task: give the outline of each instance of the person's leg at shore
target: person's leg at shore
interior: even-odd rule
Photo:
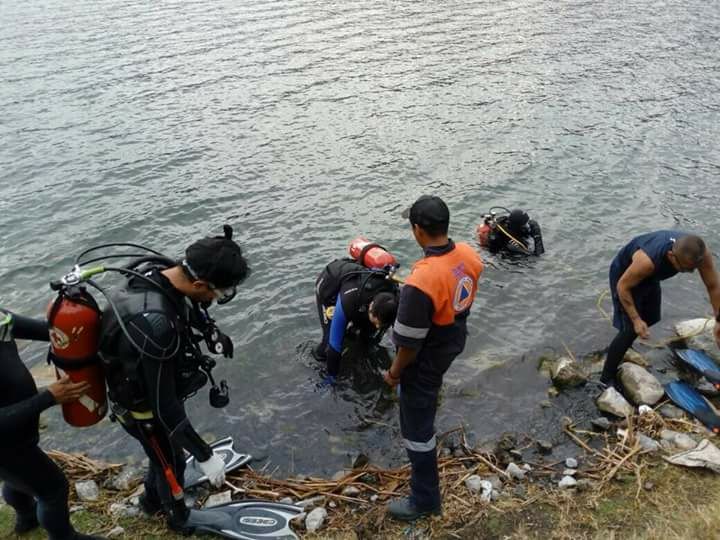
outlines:
[[[612,297],[614,310],[613,319],[613,326],[618,329],[618,333],[609,346],[601,377],[601,382],[608,385],[615,385],[618,369],[626,353],[632,345],[637,337],[633,324],[623,309],[616,292],[616,283],[611,282]],[[632,289],[633,300],[639,315],[647,325],[651,326],[659,321],[661,317],[661,288],[658,282],[654,282]]]
[[[437,407],[437,396],[416,395],[411,389],[402,388],[400,392],[400,417],[402,437],[411,465],[411,497],[393,500],[389,506],[390,515],[397,519],[410,521],[428,514],[439,514],[441,509],[441,500],[437,459],[436,439],[434,429],[434,423]]]
[[[4,479],[3,496],[7,503],[15,509],[18,514],[16,529],[32,530],[34,524],[40,524],[48,533],[50,540],[91,540],[99,537],[77,533],[70,523],[68,501],[69,484],[63,472],[39,447],[35,446],[13,456],[3,456],[0,468],[0,478]],[[34,521],[31,512],[36,508],[36,517]]]

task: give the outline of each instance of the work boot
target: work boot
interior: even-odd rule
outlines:
[[[402,521],[413,521],[422,517],[430,515],[441,515],[441,508],[422,510],[417,507],[410,497],[404,497],[406,498],[393,499],[388,506],[388,513],[393,518]]]
[[[38,521],[35,513],[29,513],[24,515],[18,514],[16,516],[15,525],[14,530],[17,535],[24,534],[33,530],[39,526],[39,522]]]

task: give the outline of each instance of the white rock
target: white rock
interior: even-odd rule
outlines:
[[[311,511],[306,517],[305,522],[306,530],[309,532],[314,532],[318,530],[322,527],[327,516],[327,511],[322,507],[318,507]]]
[[[379,499],[379,495],[375,494],[370,497],[370,501],[374,503],[378,501]]]
[[[292,505],[293,503],[293,499],[290,497],[284,497],[278,501],[279,503]]]
[[[353,497],[355,497],[361,493],[360,489],[354,486],[347,486],[342,490],[341,494],[344,496]]]
[[[481,500],[485,502],[490,502],[492,498],[493,488],[492,484],[486,480],[482,480],[481,483],[481,489],[482,491],[481,496]]]
[[[675,324],[674,327],[676,334],[681,337],[686,338],[694,336],[710,330],[711,331],[715,322],[713,318],[698,318],[680,322]]]
[[[660,433],[661,440],[665,441],[678,448],[685,450],[695,449],[698,443],[689,436],[687,434],[667,429],[663,429]]]
[[[566,476],[574,476],[576,473],[577,475],[577,469],[569,469],[571,468],[563,470],[563,475]]]
[[[523,480],[525,478],[526,472],[514,463],[510,463],[507,467],[505,472],[511,477],[519,480]]]
[[[83,509],[85,508],[81,505],[74,505],[69,507],[69,513],[74,513],[85,510]]]
[[[110,515],[125,517],[134,517],[138,515],[140,511],[139,508],[125,505],[125,504],[116,502],[111,504],[109,508]]]
[[[631,400],[637,404],[644,404],[653,405],[659,401],[664,395],[664,389],[657,379],[645,369],[635,364],[629,363],[623,363],[619,369],[620,379],[626,393]]]
[[[558,485],[559,485],[560,488],[567,488],[574,487],[577,485],[577,481],[571,476],[564,476],[560,481]]]
[[[600,395],[597,401],[597,405],[600,410],[614,415],[620,417],[625,417],[630,416],[634,413],[634,409],[620,393],[614,387],[609,387]]]
[[[469,491],[473,493],[479,493],[482,489],[482,485],[483,481],[481,477],[477,475],[472,475],[465,480],[465,484]]]
[[[328,506],[333,509],[337,508],[337,503],[334,501],[329,501]]]
[[[114,538],[123,536],[125,534],[125,530],[122,526],[118,526],[116,527],[115,527],[106,534],[107,538]]]
[[[578,465],[578,461],[574,458],[567,458],[565,461],[566,468],[577,469]]]
[[[532,467],[529,464],[525,463],[524,465],[523,463],[522,469],[526,471],[526,472],[530,472],[532,471]]]
[[[98,500],[100,494],[98,484],[93,480],[88,480],[86,481],[80,481],[75,483],[75,489],[80,500],[85,501],[94,501]]]
[[[638,408],[638,412],[640,416],[645,414],[652,413],[653,411],[652,407],[643,404]]]
[[[302,500],[297,502],[296,505],[304,509],[312,508],[312,507],[316,506],[324,501],[325,497],[321,495]]]
[[[208,508],[226,503],[231,502],[232,498],[231,490],[227,490],[222,492],[213,494],[209,496],[204,505],[204,508]]]

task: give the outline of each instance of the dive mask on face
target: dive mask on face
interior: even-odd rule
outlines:
[[[215,296],[216,301],[218,305],[222,305],[229,302],[236,296],[237,290],[236,286],[221,288],[216,287],[209,283],[208,285],[211,290]]]

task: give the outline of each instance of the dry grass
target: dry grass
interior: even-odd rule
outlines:
[[[540,538],[545,539],[720,539],[720,479],[708,471],[685,469],[670,465],[654,454],[646,454],[639,446],[637,433],[655,436],[665,427],[686,431],[697,431],[697,424],[685,421],[669,421],[654,413],[628,419],[624,436],[583,432],[566,425],[566,434],[585,451],[584,466],[577,476],[591,483],[583,492],[560,490],[549,477],[557,478],[558,466],[534,462],[529,482],[513,482],[506,478],[493,455],[476,451],[466,445],[460,431],[460,454],[439,460],[444,504],[443,516],[425,519],[410,525],[395,522],[387,518],[385,508],[388,498],[408,493],[409,468],[385,469],[370,466],[348,472],[342,478],[331,480],[319,478],[279,479],[262,471],[247,469],[229,474],[228,484],[235,492],[235,497],[259,497],[275,500],[288,496],[296,500],[320,496],[329,513],[323,532],[304,536],[308,538],[374,539],[379,538],[506,539]],[[126,538],[178,538],[167,533],[161,520],[144,518],[117,518],[109,514],[109,503],[127,501],[136,492],[137,482],[125,492],[103,490],[103,499],[94,503],[83,503],[84,511],[74,515],[74,520],[90,519],[90,524],[82,529],[105,533],[119,523],[127,530]],[[72,480],[93,478],[100,484],[118,471],[119,465],[99,463],[77,455],[54,452],[53,456]],[[504,497],[493,503],[483,502],[467,490],[463,481],[472,474],[500,476],[505,482]],[[0,512],[0,535],[8,529],[11,513],[6,509]],[[361,491],[358,495],[346,496],[341,493],[350,485]],[[513,496],[515,485],[523,485],[522,494]],[[302,534],[302,523],[295,529]]]

